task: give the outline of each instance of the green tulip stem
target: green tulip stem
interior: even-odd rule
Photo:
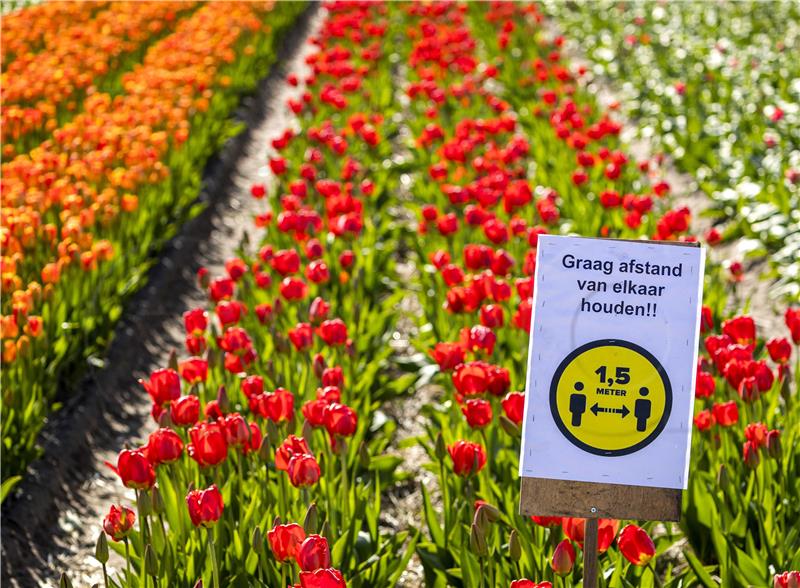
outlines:
[[[653,564],[652,561],[646,565],[649,568],[653,575],[654,579],[654,583],[657,588],[662,588],[663,584],[657,573]]]
[[[347,468],[347,457],[345,452],[341,452],[342,481],[343,499],[343,522],[349,520],[349,479]]]
[[[104,580],[104,586],[107,588],[109,583],[106,565],[104,562],[102,565],[103,576]]]
[[[127,537],[124,537],[125,550],[126,560],[126,568],[127,572],[126,577],[126,583],[130,588],[131,584],[131,580],[132,576],[131,569],[131,563],[130,554],[129,541]]]
[[[213,588],[220,588],[219,577],[219,569],[216,555],[216,551],[215,544],[213,536],[213,529],[210,527],[208,527],[208,549],[210,553],[212,562],[213,582]]]
[[[440,472],[441,490],[443,499],[444,537],[444,547],[446,551],[449,549],[449,523],[450,519],[449,514],[450,510],[448,486],[445,469],[445,463],[443,458],[440,462]]]

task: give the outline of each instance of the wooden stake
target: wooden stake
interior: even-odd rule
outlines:
[[[588,518],[585,523],[583,558],[583,579],[582,584],[583,588],[596,588],[598,584],[598,519],[594,518]]]

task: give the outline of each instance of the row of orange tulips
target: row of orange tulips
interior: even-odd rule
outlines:
[[[140,61],[148,45],[175,25],[176,20],[195,6],[190,2],[118,2],[97,13],[89,20],[65,28],[60,20],[48,21],[51,33],[45,36],[47,42],[40,52],[20,54],[10,63],[4,64],[1,81],[3,89],[3,110],[0,120],[4,159],[27,152],[73,115],[87,95],[97,92],[119,93],[119,79],[122,73]],[[92,3],[81,4],[83,11],[90,14],[94,11]]]
[[[186,218],[198,193],[203,163],[237,127],[227,120],[242,93],[254,87],[275,58],[275,44],[304,4],[238,3],[216,2],[205,5],[177,24],[175,31],[151,47],[140,64],[120,78],[124,91],[117,95],[95,93],[84,102],[84,112],[53,132],[52,139],[2,165],[2,280],[3,410],[3,477],[19,474],[36,453],[35,440],[60,386],[80,373],[81,360],[103,349],[125,299],[141,282],[153,253],[172,235],[179,221]]]

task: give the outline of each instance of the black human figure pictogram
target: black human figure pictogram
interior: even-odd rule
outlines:
[[[586,410],[586,395],[579,393],[583,390],[584,386],[582,382],[577,382],[574,385],[576,392],[571,394],[570,399],[569,409],[572,415],[571,423],[573,427],[578,427],[581,425],[582,415]]]
[[[651,400],[644,398],[640,398],[635,401],[634,414],[637,421],[637,431],[642,432],[646,430],[646,424],[648,419],[651,415]],[[647,387],[641,387],[638,393],[642,396],[646,396],[650,393]]]

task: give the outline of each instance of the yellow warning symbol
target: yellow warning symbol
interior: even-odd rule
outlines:
[[[588,452],[605,456],[625,455],[640,450],[657,438],[667,423],[672,405],[672,390],[665,370],[653,355],[638,345],[618,339],[606,339],[592,342],[577,348],[566,357],[557,368],[550,387],[550,405],[555,422],[563,434],[575,445]]]

